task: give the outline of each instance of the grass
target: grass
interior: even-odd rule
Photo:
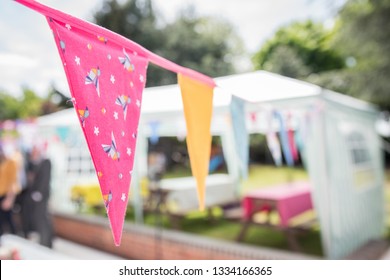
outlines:
[[[258,188],[275,185],[287,182],[293,181],[308,180],[308,174],[304,169],[300,168],[281,167],[277,168],[273,166],[261,165],[251,165],[249,171],[249,175],[247,179],[242,182],[241,188],[241,192],[244,193],[248,190]]]

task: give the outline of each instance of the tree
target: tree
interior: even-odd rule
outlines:
[[[11,96],[5,93],[0,92],[0,109],[1,107],[0,114],[0,120],[12,119],[16,119],[18,116],[18,105],[19,105],[17,100]]]
[[[94,18],[95,22],[99,25],[116,32],[132,40],[149,49],[158,49],[161,34],[156,26],[156,17],[152,5],[151,0],[129,0],[122,4],[121,4],[116,0],[109,0],[104,2],[103,7],[101,10],[95,13]]]
[[[243,51],[240,47],[242,43],[234,33],[233,30],[227,22],[223,22],[203,17],[196,17],[193,9],[186,10],[175,22],[168,24],[164,24],[162,20],[155,14],[151,0],[128,0],[123,5],[114,0],[107,0],[104,4],[103,9],[95,14],[94,18],[96,23],[128,38],[138,43],[147,49],[159,55],[176,63],[190,68],[211,76],[219,76],[229,74],[234,72],[232,57],[237,50]],[[175,74],[152,65],[148,67],[148,73],[147,86],[153,86],[167,84],[176,83],[177,79]]]
[[[164,34],[170,35],[166,37],[166,43],[162,52],[163,56],[183,66],[196,70],[212,77],[221,76],[234,73],[233,58],[238,52],[242,50],[242,44],[240,39],[236,36],[232,27],[226,21],[214,19],[209,17],[197,17],[191,14],[191,10],[184,13],[175,21],[164,28]]]
[[[31,90],[27,88],[23,88],[23,94],[21,98],[17,98],[12,96],[5,93],[0,93],[0,107],[2,108],[0,111],[0,120],[13,119],[18,119],[31,117],[35,117],[41,115],[42,110],[43,99],[39,97]]]
[[[390,110],[390,84],[389,80],[390,66],[390,5],[390,0],[349,0],[339,13],[339,23],[340,27],[335,41],[335,45],[339,46],[345,56],[351,61],[350,66],[347,70],[338,72],[337,74],[345,77],[345,82],[342,86],[346,93],[372,102],[378,105],[383,109]]]
[[[343,68],[345,64],[344,60],[337,50],[331,48],[331,44],[334,34],[332,30],[325,29],[323,25],[319,23],[315,23],[310,20],[305,22],[297,22],[279,29],[273,37],[264,44],[258,52],[254,55],[253,60],[255,69],[262,69],[278,73],[289,77],[305,79],[312,73],[318,73]]]

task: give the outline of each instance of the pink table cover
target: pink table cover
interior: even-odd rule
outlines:
[[[255,200],[266,200],[273,201],[276,205],[280,218],[280,224],[284,227],[288,226],[288,223],[291,218],[309,209],[313,208],[311,196],[311,187],[309,182],[301,181],[299,182],[294,182],[275,186],[267,188],[258,189],[247,193],[244,197],[243,201],[244,219],[249,220],[255,212],[263,210],[269,210],[271,206],[264,203],[260,209],[256,209],[255,204]]]

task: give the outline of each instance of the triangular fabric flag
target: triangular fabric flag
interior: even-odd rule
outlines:
[[[52,13],[47,19],[53,33],[68,81],[75,109],[78,116],[94,163],[111,227],[115,244],[120,244],[133,167],[134,155],[143,89],[145,85],[148,60],[134,51],[107,39],[101,35],[99,27],[92,29],[88,26],[81,25],[71,17],[64,18],[61,14],[57,17]]]
[[[279,134],[280,136],[283,153],[288,166],[293,166],[294,164],[293,158],[291,153],[289,144],[288,135],[286,129],[285,122],[283,116],[280,112],[276,111],[274,111],[274,114],[275,116],[279,122]]]
[[[304,167],[307,171],[307,164],[305,147],[305,143],[304,143],[302,134],[303,134],[301,129],[299,128],[296,132],[294,136],[296,144],[301,156],[301,160]]]
[[[251,112],[250,114],[250,118],[253,124],[256,124],[257,122],[257,116],[256,112]]]
[[[235,96],[232,96],[231,104],[230,105],[230,109],[232,117],[232,121],[234,136],[236,151],[238,156],[239,162],[239,166],[242,178],[245,179],[248,177],[249,150],[249,137],[246,124],[245,101]]]
[[[160,122],[158,121],[152,121],[149,123],[150,129],[150,140],[151,144],[155,145],[156,144],[159,142],[159,135],[158,131],[160,124]]]
[[[134,42],[109,30],[69,15],[32,0],[14,0],[44,15],[51,26],[67,77],[76,110],[95,166],[113,234],[116,246],[120,244],[122,231],[133,167],[135,147],[143,89],[146,81],[146,73],[148,61],[168,70],[185,75],[212,89],[216,84],[213,79],[200,73],[176,64],[151,52]]]
[[[291,153],[292,157],[295,162],[298,161],[298,157],[299,158],[297,146],[295,141],[294,132],[292,124],[292,116],[291,112],[288,112],[287,117],[287,128],[288,140]]]
[[[187,128],[187,148],[189,153],[192,173],[196,180],[199,204],[200,211],[205,209],[205,190],[206,178],[208,174],[212,138],[210,130],[213,105],[213,87],[178,73],[178,82],[180,86]]]
[[[265,112],[265,116],[267,123],[267,127],[266,138],[269,149],[276,165],[277,166],[281,166],[282,164],[282,157],[280,143],[278,138],[273,127],[273,115],[271,110],[266,110]]]
[[[61,141],[64,142],[66,141],[69,136],[69,129],[70,131],[69,127],[64,126],[60,126],[56,128],[56,133]]]
[[[127,206],[129,190],[133,168],[134,156],[143,90],[145,85],[148,60],[128,49],[107,40],[97,33],[87,32],[68,22],[63,22],[53,18],[48,18],[65,70],[76,110],[97,172],[102,194],[116,245],[120,244],[123,225]]]

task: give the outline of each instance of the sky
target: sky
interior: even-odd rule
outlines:
[[[52,84],[62,92],[69,95],[69,90],[66,79],[56,47],[46,20],[42,15],[23,6],[11,0],[0,0],[0,89],[14,96],[20,96],[23,87],[27,87],[33,90],[40,96],[45,96]],[[335,11],[345,0],[207,0],[153,0],[154,8],[166,22],[173,21],[182,10],[189,5],[194,6],[199,16],[206,15],[225,19],[233,25],[238,35],[242,38],[247,52],[242,54],[240,71],[250,71],[250,55],[260,49],[261,45],[274,34],[277,29],[291,22],[309,19],[324,22],[330,22]],[[92,21],[94,12],[100,9],[104,0],[40,0],[41,3],[88,21]]]

